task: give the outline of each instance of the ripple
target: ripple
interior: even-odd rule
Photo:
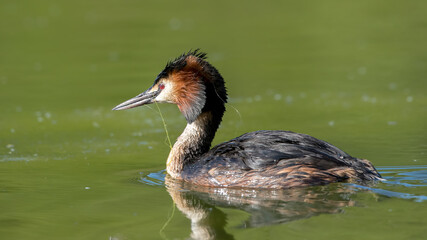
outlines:
[[[166,170],[162,170],[161,171],[149,173],[140,172],[141,177],[140,178],[139,177],[137,181],[144,184],[152,186],[161,186],[165,185]]]
[[[427,196],[412,193],[416,189],[421,189],[427,187],[427,165],[420,165],[416,166],[397,166],[383,167],[377,168],[385,180],[383,183],[384,184],[384,188],[375,188],[366,186],[362,186],[357,184],[349,184],[350,186],[361,189],[368,190],[383,196],[397,198],[405,199],[409,199],[413,200],[417,202],[422,202],[427,200]],[[402,190],[406,190],[409,192],[401,192],[402,188],[399,188],[399,191],[394,191],[395,188],[402,187],[400,186],[406,187]],[[383,189],[385,188],[390,188],[391,189]]]
[[[427,196],[422,195],[418,195],[407,193],[396,192],[383,189],[374,188],[360,185],[356,184],[348,184],[351,186],[361,189],[369,190],[380,195],[386,196],[388,197],[392,197],[404,199],[412,199],[416,201],[417,202],[422,202],[427,200]]]
[[[0,162],[18,161],[31,161],[36,160],[36,157],[28,156],[16,156],[4,155],[0,155]]]

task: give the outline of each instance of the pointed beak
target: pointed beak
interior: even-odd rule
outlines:
[[[153,101],[160,92],[160,90],[150,92],[151,88],[146,91],[140,94],[135,97],[128,100],[118,105],[111,110],[123,110],[132,108],[148,104],[152,103]]]

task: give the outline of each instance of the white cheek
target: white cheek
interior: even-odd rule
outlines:
[[[172,84],[171,84],[167,82],[165,83],[164,84],[165,88],[161,91],[159,95],[154,99],[157,102],[162,102],[173,103],[172,96],[173,96],[172,91]]]

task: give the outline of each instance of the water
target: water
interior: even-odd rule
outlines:
[[[369,1],[347,2],[325,1],[293,2],[287,1],[241,2],[217,1],[213,2],[103,1],[14,1],[4,0],[0,8],[0,239],[166,239],[207,238],[206,233],[214,232],[223,239],[360,239],[424,239],[426,234],[427,108],[426,53],[423,47],[427,41],[425,10],[427,5],[424,1]],[[178,184],[165,178],[163,170],[169,149],[161,120],[155,107],[113,112],[111,107],[147,89],[169,59],[198,46],[207,52],[211,63],[218,68],[226,80],[230,98],[226,115],[215,139],[214,145],[247,132],[262,129],[284,129],[309,134],[332,143],[354,156],[370,159],[387,181],[369,185],[341,184],[286,191],[259,191],[197,188]],[[175,105],[160,105],[172,140],[176,139],[186,124]]]
[[[386,206],[390,200],[403,199],[421,203],[427,200],[427,196],[408,193],[427,189],[427,166],[397,166],[393,167],[382,167],[380,171],[385,180],[380,183],[373,183],[369,186],[356,184],[332,184],[327,186],[285,190],[268,190],[209,188],[180,183],[167,178],[164,171],[142,174],[138,181],[148,185],[161,187],[166,182],[168,191],[172,198],[177,208],[191,220],[191,236],[196,239],[208,239],[215,236],[221,239],[232,239],[233,235],[226,231],[227,227],[232,232],[237,232],[242,229],[258,228],[289,223],[326,214],[341,214],[344,218],[352,208],[374,208],[383,202]],[[227,222],[232,214],[226,212],[231,209],[237,209],[248,214],[245,218],[241,218],[239,223],[234,223],[234,226],[227,226]],[[414,217],[411,221],[425,222],[423,215]],[[398,207],[388,208],[389,213],[403,210]],[[412,191],[407,188],[402,189],[401,186],[412,187]]]

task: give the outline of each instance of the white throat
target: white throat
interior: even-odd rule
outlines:
[[[208,151],[213,137],[209,139],[207,128],[211,121],[212,115],[210,112],[205,112],[200,114],[194,122],[187,124],[183,132],[178,138],[170,152],[167,162],[167,172],[174,178],[181,178],[180,174],[185,164],[197,160],[197,158],[205,152]]]

